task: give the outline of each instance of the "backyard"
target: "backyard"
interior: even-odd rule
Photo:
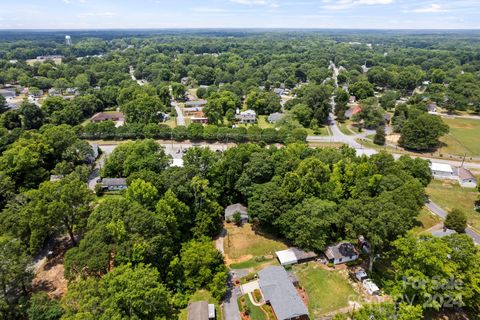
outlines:
[[[232,223],[228,223],[224,226],[227,232],[224,242],[225,258],[227,263],[231,268],[242,269],[253,269],[268,264],[272,264],[276,262],[275,257],[275,251],[283,250],[287,248],[287,245],[275,237],[259,230],[251,224],[245,224],[239,227]]]
[[[469,224],[478,230],[480,230],[480,214],[474,210],[474,206],[475,202],[478,198],[478,193],[476,189],[461,188],[456,181],[447,181],[433,180],[426,189],[427,194],[430,196],[431,200],[447,211],[457,208],[463,210],[467,215]]]
[[[348,281],[345,274],[344,276],[340,271],[332,271],[326,270],[317,263],[311,262],[312,263],[298,265],[294,266],[293,269],[298,279],[299,283],[305,290],[308,296],[308,307],[311,318],[318,318],[322,315],[349,306],[349,301],[353,300],[358,301],[360,296],[354,290]]]
[[[438,151],[441,153],[459,155],[467,154],[467,156],[480,156],[480,120],[473,119],[453,118],[443,118],[444,122],[450,126],[450,133],[442,138],[441,140],[445,145]]]

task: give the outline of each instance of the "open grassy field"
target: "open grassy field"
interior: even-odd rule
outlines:
[[[274,253],[277,251],[286,249],[287,245],[275,237],[253,228],[252,224],[245,224],[240,227],[238,227],[232,223],[227,223],[225,226],[228,234],[225,238],[224,245],[226,260],[230,267],[251,269],[264,264],[271,264],[276,262]]]
[[[444,122],[450,126],[450,133],[442,138],[441,140],[445,145],[439,151],[442,153],[460,155],[467,154],[467,156],[480,156],[480,120],[456,118],[443,118]]]
[[[453,181],[446,181],[434,180],[426,189],[427,193],[434,202],[444,209],[448,211],[454,208],[462,209],[467,215],[469,224],[476,228],[478,230],[480,230],[480,214],[474,210],[474,204],[478,197],[478,192],[474,189],[461,188],[457,182]]]
[[[306,290],[308,297],[308,307],[311,318],[316,319],[322,315],[348,306],[348,302],[352,300],[358,300],[359,297],[345,277],[338,271],[332,271],[326,270],[316,263],[312,262],[311,263],[298,265],[294,266],[293,269],[299,281],[299,284]]]
[[[422,208],[421,212],[417,218],[417,226],[413,228],[413,231],[418,234],[422,233],[436,225],[442,222],[442,219],[436,215],[432,213],[426,208]]]
[[[199,290],[193,294],[189,299],[189,303],[193,302],[202,301],[207,301],[211,304],[215,304],[216,314],[216,319],[221,320],[223,319],[222,311],[218,303],[211,295],[209,291],[205,290]],[[187,320],[188,318],[188,308],[185,308],[180,311],[179,318],[179,320]]]

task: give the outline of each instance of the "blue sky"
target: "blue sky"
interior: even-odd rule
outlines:
[[[480,29],[480,0],[301,0],[134,0],[0,0],[0,29],[78,29],[101,28],[227,28],[360,28],[385,29]]]

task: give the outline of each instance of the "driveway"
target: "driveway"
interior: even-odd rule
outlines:
[[[236,287],[233,283],[233,279],[235,276],[234,272],[230,271],[229,274],[228,284],[228,289],[225,297],[223,303],[223,311],[225,320],[241,320],[240,313],[237,302],[238,298],[242,295],[240,287]]]
[[[172,103],[172,107],[173,105],[175,109],[177,114],[177,126],[185,126],[185,119],[182,111],[180,107],[179,107],[177,102],[172,100],[171,105]]]

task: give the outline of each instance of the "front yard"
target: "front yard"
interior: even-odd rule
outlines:
[[[315,319],[327,313],[350,306],[348,301],[357,301],[360,299],[358,294],[356,293],[344,274],[340,273],[346,271],[330,271],[325,269],[317,263],[312,262],[307,264],[295,265],[293,268],[294,272],[298,279],[300,285],[306,292],[308,296],[308,308],[311,318]]]
[[[480,214],[474,210],[475,201],[478,199],[478,193],[476,189],[463,188],[459,186],[458,182],[454,181],[440,180],[433,180],[426,189],[427,194],[430,196],[431,200],[447,211],[457,208],[463,210],[467,215],[468,219],[468,223],[478,230],[480,230]]]

